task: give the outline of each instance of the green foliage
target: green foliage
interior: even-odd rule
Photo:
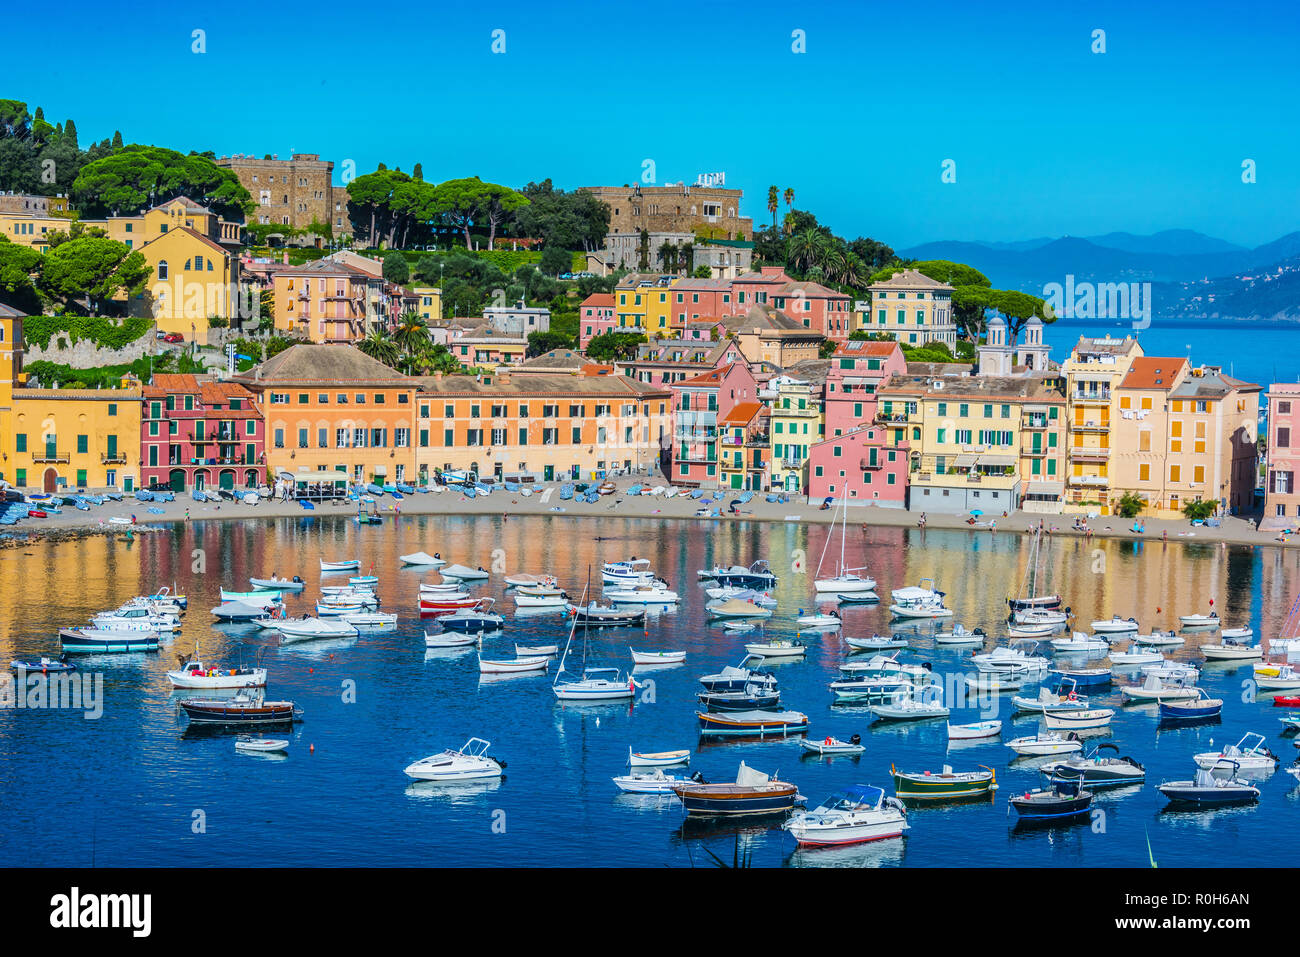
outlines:
[[[592,251],[601,247],[609,228],[610,208],[587,190],[568,192],[555,188],[549,178],[540,183],[530,182],[520,192],[529,203],[514,212],[514,227],[517,235],[543,239],[543,245]]]
[[[87,339],[103,349],[121,349],[137,341],[153,329],[153,320],[146,317],[129,317],[117,320],[101,316],[79,316],[65,314],[53,316],[33,315],[24,320],[23,328],[25,343],[48,349],[50,341],[57,333],[71,344]]]
[[[43,388],[53,388],[56,381],[60,388],[115,388],[124,376],[129,374],[144,382],[148,382],[152,375],[162,373],[202,374],[208,370],[202,361],[192,359],[187,352],[176,353],[165,352],[155,356],[146,356],[131,363],[88,368],[75,368],[68,365],[41,360],[24,364],[24,370],[31,380],[38,380]]]
[[[166,148],[133,144],[83,166],[72,185],[72,194],[83,216],[92,218],[118,213],[133,213],[182,196],[211,207],[222,215],[241,220],[256,207],[251,197],[232,170],[219,167],[208,157],[194,153],[188,155]]]
[[[836,350],[838,343],[832,339],[824,339],[819,347],[819,358],[824,359],[830,358]]]
[[[1115,511],[1119,516],[1130,519],[1136,517],[1146,508],[1146,503],[1137,493],[1129,491],[1123,494],[1115,507]]]
[[[268,223],[246,223],[243,230],[249,237],[255,246],[265,246],[271,235],[281,236],[286,241],[302,234],[303,230],[288,225]]]
[[[530,358],[541,355],[554,349],[573,348],[574,344],[574,339],[568,335],[552,330],[546,332],[536,331],[529,333],[527,337],[528,345],[526,355]]]
[[[706,264],[702,264],[697,266],[692,274],[693,278],[711,278],[711,267]]]
[[[1184,516],[1190,520],[1204,520],[1213,516],[1217,509],[1217,502],[1212,500],[1206,501],[1199,498],[1183,504],[1182,509]]]
[[[68,241],[52,249],[44,258],[40,286],[47,294],[61,298],[71,306],[79,305],[78,298],[85,295],[95,311],[121,290],[132,296],[141,293],[152,271],[138,251],[132,251],[124,244],[105,238],[81,238]]]
[[[295,340],[284,336],[273,336],[267,342],[265,349],[265,357],[269,359],[295,344]]]
[[[586,352],[589,358],[596,362],[608,362],[635,357],[638,345],[647,341],[646,335],[614,331],[610,331],[594,337],[588,341]]]
[[[541,256],[539,266],[542,272],[556,277],[562,273],[571,272],[573,264],[573,255],[560,246],[547,246]]]
[[[404,285],[410,281],[410,267],[406,257],[401,252],[392,252],[384,257],[382,269],[383,277],[386,281],[400,285]]]
[[[39,298],[36,291],[36,281],[42,265],[42,255],[37,251],[27,246],[8,241],[7,237],[0,236],[0,303],[4,303],[29,314],[39,310]]]

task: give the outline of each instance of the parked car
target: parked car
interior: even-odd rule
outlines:
[[[184,339],[183,335],[176,333],[168,333],[162,337],[164,342],[171,343],[183,343]]]

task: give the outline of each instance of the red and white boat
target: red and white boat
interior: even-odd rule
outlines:
[[[479,599],[473,597],[457,598],[440,598],[428,596],[422,596],[419,600],[420,615],[431,615],[474,607]]]

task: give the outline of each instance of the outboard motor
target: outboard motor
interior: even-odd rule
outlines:
[[[849,742],[854,745],[860,744],[861,740],[860,735],[856,733],[850,736]]]
[[[707,784],[709,783],[704,777],[701,772],[697,770],[690,775],[690,780],[700,784]]]
[[[925,671],[930,672],[932,671],[932,663],[928,661],[923,662],[921,666]]]

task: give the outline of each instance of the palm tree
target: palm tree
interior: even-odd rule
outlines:
[[[776,216],[779,206],[779,194],[777,185],[771,185],[768,190],[767,207],[772,216],[772,221],[773,235],[775,235],[777,229]]]
[[[356,343],[357,348],[366,355],[390,366],[396,366],[399,356],[399,351],[397,345],[389,334],[381,329],[375,329]]]
[[[685,275],[689,277],[694,270],[695,250],[694,244],[688,241],[683,241],[679,247],[678,254],[679,269]]]
[[[429,334],[427,325],[423,317],[413,311],[409,311],[402,316],[394,337],[396,343],[409,357],[418,354],[429,341]]]
[[[807,229],[791,237],[787,242],[787,259],[794,268],[806,271],[816,265],[820,265],[826,260],[830,245],[826,235],[819,230],[813,229]]]
[[[666,272],[671,271],[676,271],[677,267],[677,249],[676,245],[666,239],[658,249],[658,253],[662,269]]]
[[[787,208],[791,208],[795,197],[795,192],[793,188],[786,188],[783,198]]]

